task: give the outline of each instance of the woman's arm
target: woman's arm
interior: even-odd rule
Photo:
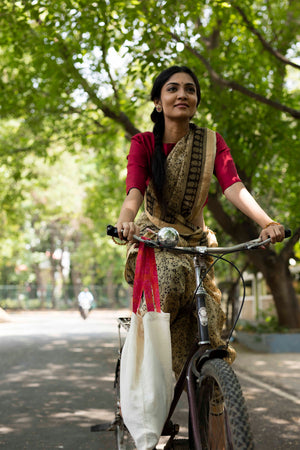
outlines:
[[[139,189],[133,187],[129,192],[122,205],[120,213],[119,218],[116,225],[118,229],[118,233],[121,240],[123,236],[129,241],[133,241],[133,234],[139,235],[139,228],[134,222],[136,216],[143,201],[143,197]]]
[[[260,206],[241,182],[238,182],[233,184],[224,191],[224,194],[228,200],[242,212],[259,225],[262,229],[260,236],[262,240],[266,239],[270,236],[272,244],[273,242],[284,240],[284,227],[281,225],[274,222]]]

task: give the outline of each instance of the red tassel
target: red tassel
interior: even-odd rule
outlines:
[[[157,272],[154,249],[146,246],[144,243],[140,243],[137,257],[133,291],[133,312],[136,313],[139,308],[143,291],[145,294],[145,299],[148,311],[155,311],[154,304],[157,312],[161,312],[158,279]]]

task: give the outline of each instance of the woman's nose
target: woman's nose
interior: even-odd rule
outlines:
[[[185,98],[187,97],[186,93],[184,89],[179,89],[177,93],[178,98]]]

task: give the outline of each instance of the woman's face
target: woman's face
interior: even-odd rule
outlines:
[[[160,99],[154,100],[155,106],[160,105],[162,108],[165,119],[176,120],[190,120],[196,112],[197,106],[197,97],[196,86],[191,76],[184,72],[180,72],[171,76],[167,82],[162,87]]]

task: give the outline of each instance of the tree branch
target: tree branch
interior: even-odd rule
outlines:
[[[233,220],[232,216],[226,213],[219,198],[218,194],[209,193],[207,204],[208,209],[212,214],[214,218],[221,227],[225,232],[227,234],[232,237],[235,242],[237,238],[246,241],[252,239],[257,238],[258,232],[256,225],[245,216],[243,216],[243,221],[241,222]]]
[[[287,261],[291,257],[293,253],[293,249],[296,243],[299,241],[300,237],[300,227],[298,227],[294,232],[291,237],[286,242],[286,244],[280,253],[280,255],[283,259]]]
[[[119,98],[118,91],[116,87],[116,85],[111,73],[108,62],[107,61],[107,50],[104,44],[104,41],[106,37],[107,25],[107,21],[106,23],[106,27],[104,31],[104,34],[101,46],[101,48],[103,56],[103,61],[104,67],[109,77],[114,93],[117,102],[119,105]]]
[[[190,52],[204,64],[208,71],[212,81],[221,86],[227,88],[240,92],[245,95],[271,107],[278,110],[286,113],[297,119],[300,119],[300,110],[296,110],[271,99],[270,99],[247,88],[234,81],[227,80],[221,77],[212,67],[206,58],[204,58],[202,54],[185,42],[184,42],[174,33],[170,32],[170,35],[178,42],[183,43],[186,49]]]
[[[234,1],[230,1],[231,5],[236,9],[243,19],[249,31],[250,31],[255,35],[256,35],[259,40],[262,44],[264,48],[276,58],[280,61],[286,65],[289,65],[297,69],[300,69],[300,65],[297,64],[291,61],[283,55],[278,51],[274,49],[270,43],[266,41],[262,35],[260,33],[249,20],[241,7],[236,5]]]
[[[79,83],[83,88],[88,95],[90,99],[104,114],[104,115],[118,123],[121,124],[128,134],[132,136],[140,132],[140,130],[136,128],[127,115],[121,111],[117,111],[101,101],[95,92],[93,88],[86,79],[82,76],[80,72],[74,65],[70,54],[64,42],[60,41],[60,46],[61,54],[64,60],[67,67],[73,74],[76,78]]]
[[[127,138],[139,133],[141,131],[136,128],[127,115],[121,111],[116,111],[103,103],[98,97],[92,87],[88,82],[81,74],[79,70],[73,65],[72,55],[68,49],[66,44],[63,40],[59,34],[55,39],[59,46],[60,53],[65,63],[66,67],[75,77],[89,96],[90,100],[104,113],[104,115],[110,118],[116,122],[122,125],[127,133]],[[35,31],[30,27],[30,32],[36,37]],[[114,85],[112,81],[112,86],[116,97],[117,97]],[[108,70],[109,77],[111,75]]]
[[[220,38],[220,33],[222,21],[219,18],[217,21],[217,26],[213,29],[211,33],[208,37],[201,34],[200,37],[201,40],[205,45],[208,50],[213,50],[219,46]],[[203,25],[199,17],[198,17],[196,22],[195,25],[196,28],[200,28],[204,29]]]
[[[238,239],[242,241],[246,241],[257,237],[258,233],[256,225],[246,217],[244,215],[244,220],[241,222],[234,221],[232,217],[224,211],[223,207],[220,201],[218,193],[214,194],[210,193],[207,202],[207,206],[214,218],[224,231],[235,240]],[[288,262],[293,254],[294,247],[300,238],[300,226],[292,233],[292,237],[287,240],[285,245],[278,256],[280,257],[286,266],[288,266]],[[263,255],[268,257],[276,254],[272,247],[268,249],[268,253],[264,251]],[[259,266],[256,258],[254,258],[255,264]]]

